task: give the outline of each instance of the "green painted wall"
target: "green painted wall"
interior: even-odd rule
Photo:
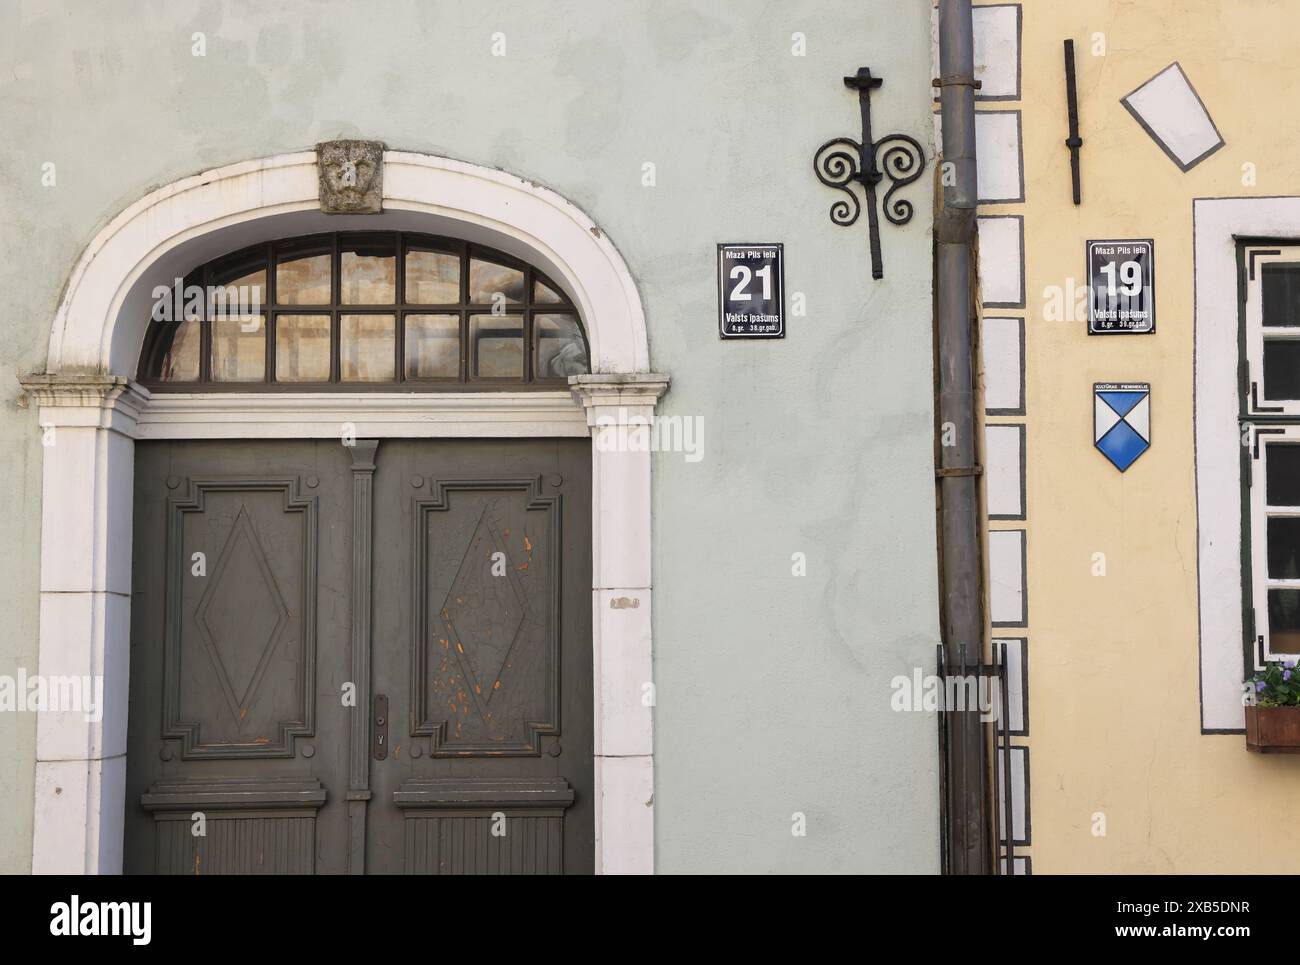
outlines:
[[[656,860],[660,871],[937,871],[936,757],[933,718],[890,711],[890,678],[930,664],[937,632],[932,478],[929,177],[908,190],[921,209],[907,229],[884,226],[886,279],[870,281],[865,224],[836,229],[826,216],[835,195],[813,178],[811,154],[827,138],[857,135],[857,101],[839,79],[865,62],[887,80],[875,100],[877,132],[900,130],[931,141],[929,7],[912,0],[821,0],[789,3],[627,2],[139,2],[133,4],[15,0],[0,10],[0,285],[7,311],[0,329],[0,493],[7,511],[0,513],[0,674],[36,669],[41,450],[34,412],[20,408],[17,374],[43,368],[50,321],[77,255],[111,217],[153,187],[216,165],[304,148],[343,135],[499,167],[550,186],[582,207],[614,239],[638,281],[648,320],[653,368],[674,379],[662,411],[705,419],[704,461],[664,452],[655,457]],[[805,293],[807,308],[783,342],[720,343],[716,334],[715,243],[723,241],[784,241],[788,291]],[[31,715],[0,713],[0,872],[29,869],[35,722]],[[792,813],[807,815],[807,837],[791,836]],[[794,552],[807,554],[807,577],[790,575]],[[191,55],[192,33],[206,33],[206,57]],[[505,33],[506,57],[491,56],[493,33]],[[56,186],[40,185],[45,161],[56,164]],[[792,55],[793,33],[806,34],[807,56]],[[642,186],[644,163],[655,164],[657,186]]]

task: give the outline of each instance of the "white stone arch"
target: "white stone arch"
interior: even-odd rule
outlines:
[[[150,438],[324,437],[337,435],[340,421],[356,421],[358,436],[593,436],[593,642],[595,691],[596,867],[609,873],[653,871],[652,716],[641,695],[651,678],[649,453],[624,444],[627,424],[649,416],[668,379],[650,373],[644,316],[633,278],[612,242],[581,210],[551,190],[504,172],[446,158],[396,151],[384,152],[383,214],[340,216],[320,212],[315,151],[231,164],[162,186],[128,207],[97,234],[76,264],[51,327],[46,371],[22,380],[44,435],[39,673],[103,677],[102,719],[87,721],[85,713],[43,711],[38,719],[33,867],[34,872],[120,873],[125,793],[134,440]],[[581,314],[590,342],[593,375],[572,377],[570,391],[481,393],[151,394],[133,381],[153,290],[216,255],[259,240],[325,230],[378,227],[446,233],[491,245],[536,264],[565,289]]]
[[[51,329],[47,372],[132,375],[148,314],[131,311],[148,292],[140,290],[139,279],[174,261],[167,254],[206,236],[234,235],[230,228],[288,214],[285,223],[329,229],[380,226],[375,216],[330,216],[319,213],[316,152],[303,152],[234,164],[186,178],[153,191],[117,216],[91,242],[75,267]],[[553,191],[506,173],[456,160],[411,153],[385,151],[383,225],[447,223],[472,240],[491,238],[495,245],[538,262],[570,292],[589,329],[594,373],[642,373],[649,368],[644,316],[632,277],[614,245],[582,211]],[[206,247],[229,250],[229,244]]]

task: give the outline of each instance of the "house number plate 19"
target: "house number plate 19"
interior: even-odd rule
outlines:
[[[719,244],[718,249],[718,269],[720,312],[720,335],[722,339],[743,338],[784,338],[784,307],[783,246],[779,244]]]
[[[1088,318],[1090,335],[1134,334],[1151,334],[1155,328],[1154,241],[1144,240],[1087,241],[1087,258],[1090,289]]]

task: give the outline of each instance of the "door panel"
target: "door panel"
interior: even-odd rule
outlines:
[[[350,870],[389,873],[584,872],[593,868],[589,441],[428,441],[384,440],[362,452],[334,441],[139,443],[137,449],[126,869],[146,873],[339,873]],[[372,593],[365,624],[367,570]]]
[[[168,499],[165,581],[180,590],[171,597],[164,627],[163,739],[179,739],[182,760],[272,757],[292,757],[294,738],[313,731],[314,694],[310,685],[315,658],[316,504],[298,478],[250,478],[190,479]],[[211,567],[205,575],[191,571]]]
[[[557,494],[542,495],[538,479],[454,480],[433,477],[431,498],[416,499],[413,506],[415,624],[410,695],[414,724],[410,736],[429,736],[433,756],[538,755],[542,736],[558,731],[559,599],[560,566],[558,541],[560,501]]]
[[[590,592],[590,449],[586,439],[515,442],[457,441],[433,447],[390,439],[381,445],[376,483],[376,547],[374,634],[374,691],[389,698],[392,755],[373,765],[375,801],[393,802],[397,807],[370,807],[368,870],[381,873],[590,872],[594,862]]]
[[[125,870],[136,873],[306,872],[343,870],[342,813],[333,797],[346,761],[339,688],[345,678],[348,528],[337,524],[350,510],[346,453],[336,442],[216,443],[137,443]]]

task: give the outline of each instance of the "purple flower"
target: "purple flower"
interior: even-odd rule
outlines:
[[[1255,685],[1256,692],[1263,692],[1267,688],[1267,684],[1263,681],[1257,681]]]
[[[1292,669],[1287,669],[1283,671],[1282,677],[1284,681],[1289,681],[1292,676]]]

